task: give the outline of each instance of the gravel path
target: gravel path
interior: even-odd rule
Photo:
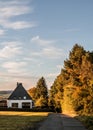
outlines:
[[[84,128],[84,127],[80,122],[73,118],[66,115],[59,114],[55,113],[56,114],[50,114],[48,117],[41,125],[38,129],[39,130],[88,130]]]

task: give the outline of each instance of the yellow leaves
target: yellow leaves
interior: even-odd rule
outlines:
[[[47,105],[47,99],[43,98],[43,96],[40,97],[40,98],[36,100],[35,105],[35,106],[42,107],[43,107]]]
[[[80,87],[76,87],[74,93],[73,92],[72,97],[76,99],[79,98],[80,91],[81,93]]]
[[[37,87],[32,87],[32,88],[28,90],[28,92],[32,98],[34,100],[35,100],[36,88]]]

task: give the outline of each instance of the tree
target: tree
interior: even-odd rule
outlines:
[[[63,77],[64,77],[65,74],[67,77],[67,79],[64,86],[64,95],[65,95],[64,100],[63,106],[66,106],[67,110],[69,107],[68,105],[69,103],[66,103],[66,99],[69,100],[70,103],[70,108],[76,110],[74,111],[85,113],[83,114],[88,113],[90,109],[87,108],[91,108],[92,110],[93,105],[90,101],[89,99],[92,99],[92,97],[90,93],[91,88],[93,88],[91,84],[90,86],[90,82],[93,81],[93,53],[92,53],[85,51],[83,47],[77,44],[75,44],[72,49],[69,55],[69,59],[64,62],[64,70],[63,72],[65,73],[62,73]],[[69,91],[66,89],[65,88],[69,88]]]
[[[48,103],[47,99],[45,99],[42,95],[38,100],[37,98],[35,105],[39,107],[47,107]]]
[[[35,102],[36,98],[36,87],[33,87],[28,90],[28,91],[30,95]]]
[[[64,63],[64,70],[65,76],[66,74],[68,78],[67,79],[67,83],[66,81],[67,85],[69,83],[73,83],[73,85],[80,86],[82,85],[82,83],[79,76],[80,76],[81,72],[81,68],[83,57],[84,56],[86,52],[83,47],[77,44],[75,44],[69,54],[69,59],[65,60]]]
[[[64,66],[61,71],[61,72],[57,77],[54,82],[50,90],[50,97],[53,105],[54,104],[55,109],[60,104],[63,112],[65,111],[72,112],[76,112],[84,114],[88,113],[93,112],[93,100],[92,102],[93,96],[93,52],[88,52],[81,46],[77,44],[75,44],[69,54],[69,58],[64,61]]]
[[[48,105],[48,89],[47,89],[46,81],[45,80],[44,77],[41,77],[38,81],[36,86],[36,99],[37,101],[36,101],[36,104],[38,104],[37,102],[39,102],[39,106],[43,107],[42,106],[44,107]],[[39,101],[38,101],[39,100]],[[43,102],[43,103],[42,102]],[[43,105],[42,105],[43,104]]]
[[[56,110],[54,111],[61,112],[62,111],[61,106],[63,98],[63,88],[62,79],[62,75],[61,75],[57,76],[57,77],[54,82],[52,86],[51,87],[49,97],[50,95],[50,98],[49,103],[51,104],[49,104],[51,108],[52,107],[54,109]]]

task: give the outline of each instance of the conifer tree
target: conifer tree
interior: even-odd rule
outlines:
[[[63,112],[64,110],[70,112],[70,111],[72,112],[73,111],[85,114],[88,113],[93,112],[93,76],[93,52],[86,51],[83,47],[77,44],[75,44],[69,54],[69,58],[64,61],[64,66],[61,71],[61,72],[57,77],[52,86],[50,90],[50,95],[52,98],[55,106],[56,108],[58,104],[56,103],[60,102],[62,107]]]
[[[36,87],[36,105],[39,106],[44,107],[48,105],[48,91],[45,79],[43,78],[45,77],[41,77],[38,81]]]

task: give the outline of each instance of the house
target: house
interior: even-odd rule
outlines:
[[[17,87],[15,89],[9,97],[7,101],[7,107],[10,108],[32,108],[33,106],[33,101],[31,97],[27,92],[23,86],[22,83],[17,83]]]

